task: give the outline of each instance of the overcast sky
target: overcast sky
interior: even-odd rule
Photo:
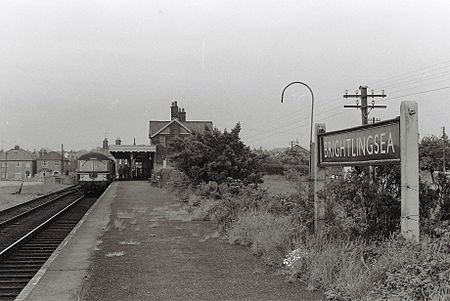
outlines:
[[[351,94],[362,84],[378,92],[384,89],[388,97],[379,102],[388,104],[388,110],[374,110],[369,116],[386,119],[398,116],[401,100],[416,100],[419,104],[419,124],[421,135],[439,134],[441,126],[447,126],[449,133],[450,59],[450,4],[446,1],[395,1],[389,0],[361,1],[272,1],[260,0],[244,1],[116,0],[94,1],[39,1],[1,0],[0,5],[0,138],[7,149],[17,144],[27,149],[46,147],[57,150],[62,142],[67,149],[88,149],[100,145],[105,133],[110,140],[120,137],[126,145],[135,139],[138,144],[148,143],[148,120],[169,120],[169,105],[175,100],[186,109],[188,120],[212,120],[218,129],[231,128],[240,121],[242,125],[242,138],[249,146],[269,148],[288,145],[291,140],[299,139],[301,145],[308,145],[309,133],[310,95],[307,89],[299,85],[288,88],[285,104],[280,104],[280,94],[283,87],[291,81],[305,81],[313,90],[316,98],[315,121],[326,123],[328,131],[359,125],[361,121],[360,112],[354,109],[343,109],[344,103],[355,103],[341,98],[347,88]]]

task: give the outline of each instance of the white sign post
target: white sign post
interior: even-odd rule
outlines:
[[[319,197],[319,193],[325,186],[326,174],[326,170],[324,167],[320,167],[319,164],[320,152],[318,140],[316,139],[316,143],[312,145],[311,153],[313,153],[312,160],[313,171],[314,181],[314,229],[315,233],[320,233],[323,228],[325,220],[325,200]],[[318,134],[326,131],[326,126],[322,123],[315,123],[315,134],[316,138]]]
[[[418,130],[418,106],[416,102],[409,101],[401,102],[400,111],[400,127],[401,161],[401,235],[407,239],[419,242],[419,162],[418,147],[419,143]]]

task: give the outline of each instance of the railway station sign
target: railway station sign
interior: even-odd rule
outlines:
[[[316,123],[315,129],[316,133],[316,145],[311,144],[311,162],[314,190],[314,230],[320,232],[323,227],[326,213],[326,196],[320,193],[325,187],[327,177],[326,170],[327,166],[342,166],[372,164],[370,165],[396,163],[400,165],[401,177],[401,210],[400,223],[402,236],[409,240],[419,242],[420,238],[419,191],[419,155],[418,148],[419,144],[418,129],[418,104],[413,101],[403,101],[400,106],[400,117],[372,124],[330,132],[326,132],[326,125],[322,123]]]
[[[319,166],[343,166],[369,164],[373,165],[400,162],[400,118],[397,118],[373,124],[361,126],[338,131],[318,133],[319,153]]]

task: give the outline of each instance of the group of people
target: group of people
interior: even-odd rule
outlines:
[[[138,179],[142,177],[142,168],[138,168],[138,167],[131,168],[127,164],[125,165],[120,165],[118,169],[119,176],[119,180],[123,180]]]
[[[120,165],[118,169],[119,177],[120,180],[127,180],[131,179],[131,175],[130,171],[131,171],[130,167],[127,165]]]

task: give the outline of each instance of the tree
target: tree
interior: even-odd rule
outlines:
[[[433,135],[431,136],[427,136],[422,139],[419,145],[420,169],[424,170],[428,170],[435,181],[433,173],[436,171],[441,171],[443,168],[443,140]],[[450,166],[450,147],[446,146],[446,167]]]
[[[241,130],[240,122],[229,132],[226,129],[223,133],[216,129],[211,130],[206,128],[204,132],[195,132],[189,138],[185,139],[178,138],[173,140],[170,146],[173,154],[169,157],[176,167],[182,171],[195,183],[214,181],[220,184],[230,178],[242,180],[245,184],[262,182],[261,175],[261,158],[250,150],[240,139],[239,134]]]

